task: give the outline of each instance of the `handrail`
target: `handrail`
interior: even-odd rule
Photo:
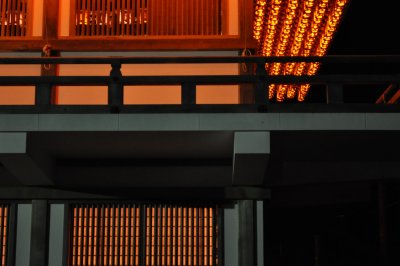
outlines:
[[[306,57],[298,56],[290,57],[284,56],[280,57],[242,56],[208,56],[186,57],[124,57],[120,56],[100,57],[0,57],[0,64],[111,64],[115,63],[126,64],[158,64],[163,63],[167,64],[178,63],[183,64],[194,63],[198,64],[203,63],[277,63],[302,62],[336,63],[400,63],[400,55],[330,55],[321,57],[314,56]]]
[[[51,106],[52,86],[59,85],[81,86],[98,85],[108,85],[108,101],[110,108],[113,112],[118,112],[123,105],[123,85],[181,85],[182,105],[196,105],[196,86],[200,84],[214,85],[243,84],[249,83],[254,85],[254,98],[257,105],[268,105],[267,88],[268,84],[312,84],[325,85],[328,89],[328,96],[329,102],[343,103],[343,85],[350,84],[400,84],[400,74],[349,74],[319,75],[312,76],[268,75],[264,64],[276,62],[284,63],[293,62],[310,62],[356,64],[372,63],[381,64],[400,64],[400,55],[372,55],[368,56],[352,55],[336,55],[320,57],[267,57],[253,56],[243,57],[239,56],[221,57],[6,57],[0,58],[0,65],[19,64],[104,64],[111,65],[110,76],[12,76],[0,76],[0,86],[12,86],[31,85],[36,86],[35,104],[43,109]],[[163,76],[123,76],[121,70],[122,64],[191,64],[243,63],[256,65],[256,71],[251,71],[242,75],[199,75],[181,76],[177,75]]]

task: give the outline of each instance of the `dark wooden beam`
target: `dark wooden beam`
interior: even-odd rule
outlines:
[[[4,200],[17,199],[21,200],[42,199],[66,201],[71,200],[114,200],[118,199],[137,200],[158,200],[162,199],[169,200],[186,200],[190,201],[207,200],[216,201],[252,199],[257,200],[269,199],[271,195],[269,189],[250,187],[237,187],[215,188],[119,188],[115,189],[105,188],[80,188],[56,188],[16,186],[10,187],[0,187],[0,200]]]
[[[171,37],[152,37],[92,37],[88,38],[82,37],[61,37],[56,40],[51,40],[51,44],[54,50],[63,51],[143,51],[166,50],[241,50],[244,46],[244,39],[237,36],[195,37],[181,37],[177,36]],[[41,51],[46,42],[43,38],[5,38],[0,41],[0,51]],[[250,48],[256,48],[256,43],[254,40],[246,44]]]

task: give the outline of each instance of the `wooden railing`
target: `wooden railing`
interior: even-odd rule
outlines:
[[[0,58],[0,64],[82,64],[106,64],[111,65],[110,76],[20,76],[16,77],[0,76],[0,86],[36,86],[35,108],[44,111],[48,110],[52,105],[52,87],[58,85],[77,86],[108,85],[108,104],[110,112],[119,112],[123,106],[123,89],[125,85],[181,85],[182,106],[196,105],[196,85],[205,85],[253,84],[254,103],[259,106],[264,106],[268,105],[267,88],[268,84],[300,84],[323,85],[327,87],[327,103],[343,103],[343,89],[345,85],[400,84],[400,74],[337,74],[306,76],[287,76],[283,75],[275,76],[268,75],[265,69],[265,64],[275,62],[285,63],[292,62],[318,62],[326,64],[332,63],[339,64],[391,64],[400,65],[400,56],[336,56],[314,57],[150,57],[93,57],[79,58],[75,57],[43,58],[34,57],[30,58]],[[206,75],[184,76],[161,76],[157,75],[149,76],[122,76],[121,69],[122,64],[190,64],[215,64],[228,63],[254,65],[256,70],[244,75]]]

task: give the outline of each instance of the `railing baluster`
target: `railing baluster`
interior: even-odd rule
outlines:
[[[264,62],[262,63],[258,63],[257,66],[256,74],[258,78],[258,81],[255,87],[255,93],[254,91],[255,99],[255,103],[258,105],[264,105],[268,103],[267,86],[267,73],[265,68],[265,64]]]
[[[326,85],[327,93],[327,99],[326,99],[328,104],[339,104],[343,103],[344,99],[343,98],[343,84],[335,83],[330,83]]]
[[[123,85],[121,81],[122,76],[121,69],[121,63],[117,62],[116,64],[115,62],[111,64],[112,68],[111,72],[110,73],[110,80],[108,86],[108,102],[111,112],[116,113],[114,112],[119,112],[120,107],[123,105]]]
[[[181,91],[182,103],[184,105],[192,105],[196,104],[196,84],[194,83],[182,83]]]

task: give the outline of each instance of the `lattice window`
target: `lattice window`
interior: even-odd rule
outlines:
[[[72,33],[78,36],[139,36],[152,35],[156,36],[163,35],[221,35],[221,0],[104,0],[100,1],[94,0],[74,0],[72,9],[75,10],[75,32]]]
[[[8,253],[7,245],[8,239],[9,223],[8,225],[9,217],[9,206],[5,204],[0,204],[0,260],[1,266],[5,266],[7,261],[7,251]]]
[[[28,20],[29,14],[28,12],[30,4],[29,5],[30,0],[0,0],[0,37],[17,37],[26,36],[28,31]]]
[[[72,207],[71,235],[69,265],[73,266],[94,265],[146,265],[150,266],[173,265],[182,266],[191,265],[195,266],[200,265],[218,265],[218,227],[217,216],[218,208],[214,206],[207,206],[185,207],[181,206],[144,204],[137,205],[133,204],[79,204]]]

